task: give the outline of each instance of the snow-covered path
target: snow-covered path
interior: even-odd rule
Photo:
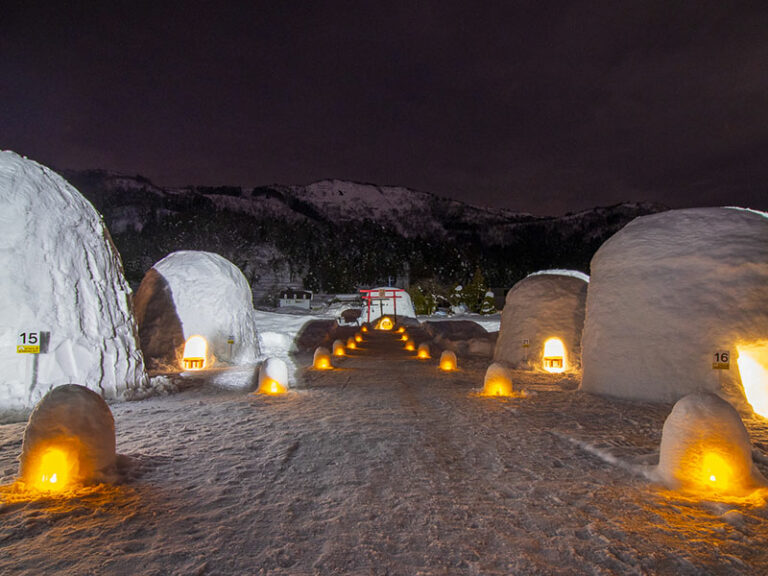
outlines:
[[[609,401],[574,391],[574,382],[518,372],[515,377],[530,394],[524,398],[487,398],[476,396],[472,389],[481,385],[485,363],[462,361],[459,373],[438,373],[436,360],[419,361],[403,351],[392,335],[375,335],[366,349],[339,361],[340,370],[298,372],[302,388],[282,397],[266,397],[202,386],[173,396],[114,406],[119,452],[133,457],[132,479],[117,487],[101,489],[62,501],[15,502],[11,497],[0,508],[0,573],[5,574],[658,574],[751,574],[768,573],[768,512],[765,507],[696,502],[652,486],[638,473],[640,457],[656,451],[668,407]],[[0,472],[8,481],[15,471],[23,424],[0,425]],[[758,447],[768,446],[768,431],[760,422],[747,422]]]

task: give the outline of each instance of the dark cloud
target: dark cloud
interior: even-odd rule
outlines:
[[[763,2],[584,2],[558,3],[517,1],[490,6],[442,1],[397,3],[339,2],[250,2],[241,7],[212,2],[22,3],[5,11],[0,26],[0,145],[61,168],[101,167],[144,174],[162,184],[225,184],[302,183],[329,177],[405,185],[466,200],[540,213],[558,213],[627,200],[653,200],[672,205],[743,204],[768,210],[768,73],[768,6]]]

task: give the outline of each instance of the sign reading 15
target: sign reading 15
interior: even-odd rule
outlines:
[[[19,334],[17,342],[17,353],[27,353],[40,354],[40,333],[36,331],[34,332],[23,332]]]

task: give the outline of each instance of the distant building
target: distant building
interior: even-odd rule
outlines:
[[[280,296],[279,307],[297,307],[310,310],[313,294],[311,291],[289,288],[282,291]]]

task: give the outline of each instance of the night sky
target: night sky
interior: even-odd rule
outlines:
[[[402,185],[475,203],[551,215],[625,201],[657,201],[672,207],[729,204],[768,209],[768,1],[725,1],[493,2],[250,2],[241,7],[222,2],[19,2],[0,14],[0,145],[57,168],[103,168],[144,175],[161,185],[219,185],[301,184],[325,178]]]

